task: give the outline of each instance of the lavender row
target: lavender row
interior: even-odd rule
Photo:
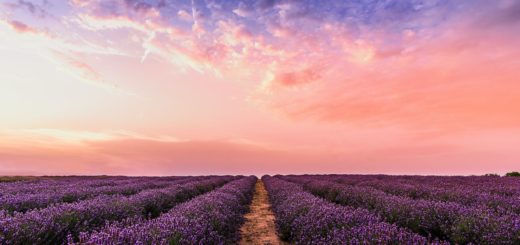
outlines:
[[[122,181],[116,181],[111,185],[104,185],[97,187],[88,184],[72,186],[74,187],[67,186],[51,192],[47,192],[31,194],[9,194],[0,197],[0,209],[3,209],[9,212],[25,212],[32,209],[39,208],[43,208],[53,204],[65,202],[66,203],[71,203],[76,201],[95,197],[99,195],[112,195],[116,194],[127,195],[132,195],[147,189],[162,188],[175,183],[181,184],[190,179],[180,178],[180,177],[176,180],[167,181],[152,179],[147,179],[143,180],[139,179],[130,181],[126,180]]]
[[[242,178],[229,183],[220,188],[179,205],[168,212],[155,219],[125,227],[118,225],[110,225],[101,231],[88,234],[81,234],[80,243],[85,244],[225,244],[236,243],[239,237],[238,230],[243,221],[243,216],[246,212],[252,197],[256,177],[251,176]]]
[[[378,189],[393,195],[408,197],[414,199],[423,199],[435,201],[442,201],[453,202],[468,206],[483,206],[483,208],[490,208],[499,214],[520,214],[520,196],[509,196],[501,195],[490,192],[483,192],[482,189],[473,186],[461,185],[450,188],[442,188],[418,182],[418,184],[409,184],[398,180],[386,180],[367,178],[367,180],[356,184],[359,186],[365,186]],[[342,183],[348,182],[349,176],[344,176],[336,181]]]
[[[319,177],[326,178],[329,180],[338,180],[344,183],[352,185],[360,185],[374,181],[394,183],[398,183],[409,186],[417,187],[418,189],[425,188],[435,188],[445,190],[457,190],[462,187],[470,189],[477,189],[480,193],[510,197],[516,197],[520,196],[520,179],[512,177],[499,177],[477,176],[401,176],[379,175],[314,175],[311,177]]]
[[[504,215],[500,216],[488,209],[469,207],[455,203],[424,200],[416,200],[406,197],[394,196],[370,187],[350,186],[323,180],[316,180],[311,177],[299,176],[281,177],[282,178],[300,184],[307,190],[316,195],[336,203],[358,208],[365,208],[381,216],[388,222],[411,229],[417,233],[460,244],[472,243],[481,244],[520,244],[520,220],[518,216]]]
[[[473,177],[419,176],[396,176],[374,175],[313,175],[308,177],[318,180],[327,180],[350,185],[370,187],[380,190],[393,195],[408,197],[414,199],[423,199],[435,201],[442,201],[453,202],[468,206],[474,206],[484,208],[489,208],[500,214],[507,214],[511,215],[520,214],[520,195],[509,195],[499,194],[491,189],[496,188],[502,184],[491,183],[493,180],[508,179],[512,178],[483,177],[485,176]],[[485,182],[488,188],[483,188],[478,185],[464,183],[473,181],[481,183]],[[440,180],[445,181],[440,184]],[[509,181],[514,183],[514,179]]]
[[[94,187],[108,186],[115,182],[125,183],[125,181],[128,183],[142,180],[147,177],[126,177],[122,176],[112,177],[84,177],[76,176],[74,177],[35,177],[31,180],[5,183],[0,183],[0,196],[14,194],[25,194],[48,193],[59,190],[64,187],[71,188],[85,186]]]
[[[196,178],[191,182],[181,185],[174,185],[166,188],[147,190],[131,196],[111,195],[113,196],[102,195],[95,198],[73,203],[66,203],[24,213],[16,213],[11,216],[2,213],[0,222],[0,244],[56,244],[63,243],[69,234],[74,240],[82,232],[89,231],[101,227],[107,222],[121,220],[134,217],[155,217],[179,203],[209,191],[226,183],[235,177],[208,177],[201,180]]]
[[[381,221],[379,217],[364,209],[356,209],[337,205],[316,197],[305,191],[298,185],[274,177],[264,176],[263,180],[267,188],[274,213],[275,213],[277,229],[281,238],[291,243],[300,244],[428,244],[428,239],[419,235],[398,227]]]

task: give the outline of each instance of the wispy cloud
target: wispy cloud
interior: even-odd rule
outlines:
[[[103,89],[111,92],[117,94],[132,96],[136,96],[136,94],[131,92],[126,91],[122,89],[114,83],[106,81],[101,74],[96,71],[93,67],[77,58],[69,54],[62,53],[57,51],[53,51],[52,53],[58,69],[65,73],[69,73],[70,75],[83,82]]]
[[[49,16],[49,12],[45,9],[49,3],[46,1],[42,1],[43,3],[42,5],[34,3],[30,1],[20,0],[18,0],[19,1],[1,3],[3,6],[7,8],[12,10],[17,9],[24,9],[26,10],[33,15],[40,18],[44,18]]]
[[[51,62],[57,63],[57,68],[61,68],[63,72],[71,75],[80,81],[84,82],[115,93],[130,95],[136,95],[133,93],[125,91],[116,85],[105,80],[102,75],[84,61],[81,60],[81,57],[86,54],[118,54],[118,52],[85,42],[78,43],[74,43],[64,39],[57,35],[49,31],[30,26],[22,22],[15,20],[0,20],[0,23],[12,29],[15,32],[8,33],[11,43],[17,43],[18,48],[25,50],[29,49],[41,55]]]
[[[45,35],[49,34],[36,28],[30,26],[22,22],[15,20],[7,20],[2,23],[6,25],[9,27],[17,33],[26,34]]]

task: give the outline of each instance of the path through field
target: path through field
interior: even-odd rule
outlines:
[[[246,222],[240,229],[242,240],[241,238],[240,244],[284,244],[279,238],[276,233],[274,220],[275,220],[269,201],[267,192],[262,181],[258,180],[255,186],[255,193],[250,207],[250,211],[245,216]]]

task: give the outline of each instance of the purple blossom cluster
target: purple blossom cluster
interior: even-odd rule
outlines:
[[[463,180],[468,177],[455,177],[451,178],[441,177],[432,177],[419,181],[409,177],[405,178],[397,178],[393,176],[380,176],[376,177],[367,175],[358,178],[354,183],[345,176],[337,178],[335,181],[339,183],[349,183],[358,186],[366,186],[374,188],[396,196],[403,196],[415,199],[422,199],[436,201],[453,202],[468,206],[480,206],[484,208],[489,208],[500,214],[520,214],[520,192],[515,193],[514,187],[520,187],[520,181],[514,178],[478,177],[469,177],[473,181],[467,183]],[[503,187],[502,183],[504,179],[509,182],[508,189],[510,193],[499,190],[496,185]],[[438,182],[440,178],[444,182]]]
[[[473,243],[478,244],[520,244],[520,219],[518,215],[510,214],[500,214],[491,209],[478,206],[468,206],[455,202],[411,198],[406,196],[393,195],[369,186],[346,184],[341,184],[333,181],[339,177],[329,176],[280,176],[279,178],[299,184],[307,191],[326,200],[346,206],[356,208],[364,208],[384,218],[385,221],[411,230],[424,236],[429,236],[459,244]],[[345,180],[350,176],[343,176]]]
[[[243,216],[248,209],[248,205],[252,198],[256,177],[250,176],[233,181],[213,191],[195,198],[176,207],[156,218],[126,226],[119,224],[108,225],[103,230],[81,235],[79,243],[86,244],[223,244],[236,243],[239,237],[238,230],[243,221]]]
[[[31,210],[24,213],[16,212],[9,215],[5,210],[0,212],[0,244],[59,244],[67,241],[67,236],[73,240],[77,238],[80,232],[89,231],[103,226],[107,222],[139,217],[152,218],[180,203],[219,187],[238,177],[223,176],[221,177],[195,177],[187,178],[178,183],[172,184],[163,188],[149,189],[130,196],[118,195],[100,195],[94,198],[71,203],[60,203],[51,205],[47,208]],[[155,180],[163,182],[165,180]]]
[[[103,177],[93,177],[71,176],[69,177],[40,177],[32,179],[20,181],[0,183],[0,196],[12,194],[25,194],[48,193],[56,191],[65,187],[68,189],[78,187],[88,186],[89,187],[98,187],[111,185],[115,182],[121,183],[142,180],[148,180],[150,178],[117,176]],[[174,178],[180,178],[179,176]]]
[[[288,175],[263,178],[275,216],[278,234],[283,240],[297,244],[520,244],[520,179],[489,177],[403,176],[368,175]],[[235,244],[239,238],[238,230],[252,197],[257,177],[227,176],[177,177],[78,177],[34,178],[19,182],[0,183],[0,244]]]
[[[263,176],[263,180],[268,191],[273,210],[275,214],[277,229],[281,238],[295,244],[416,244],[443,243],[438,241],[430,241],[426,238],[402,228],[384,222],[376,215],[364,209],[338,205],[317,197],[307,192],[299,185],[275,177]]]
[[[520,179],[512,177],[473,176],[402,176],[380,175],[305,175],[307,176],[317,178],[327,178],[325,179],[352,185],[360,185],[369,184],[374,181],[380,181],[386,183],[398,183],[409,186],[417,186],[418,188],[419,194],[426,190],[421,188],[428,188],[435,187],[441,190],[476,189],[483,193],[488,193],[493,195],[497,195],[511,197],[516,197],[520,196]]]
[[[95,183],[89,183],[89,181],[82,181],[80,185],[76,183],[63,186],[63,187],[50,190],[46,190],[35,193],[5,194],[0,197],[0,209],[6,210],[10,212],[25,212],[32,209],[46,207],[52,204],[65,202],[69,203],[102,195],[112,195],[116,194],[125,195],[131,195],[147,189],[160,188],[165,187],[173,183],[185,181],[180,177],[175,181],[149,179],[143,180],[138,179],[134,180],[114,180],[111,184],[107,183],[102,185],[95,180],[90,180]],[[24,188],[23,184],[18,184]],[[45,181],[41,184],[45,185]]]

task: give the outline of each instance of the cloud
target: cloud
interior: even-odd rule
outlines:
[[[136,0],[124,0],[125,5],[130,8],[134,11],[137,12],[147,12],[154,7],[151,4],[144,1]]]
[[[232,12],[241,17],[248,17],[255,13],[254,12],[252,8],[252,6],[247,6],[244,2],[240,2],[237,8],[233,10],[234,11]]]
[[[248,140],[211,140],[207,141],[189,140],[181,140],[168,136],[148,136],[126,131],[102,132],[97,132],[51,129],[30,129],[6,133],[2,133],[2,139],[0,143],[0,173],[18,171],[18,173],[31,171],[37,174],[106,174],[159,175],[253,173],[265,168],[275,171],[283,165],[299,161],[300,156],[280,149],[273,149]]]
[[[126,91],[115,84],[115,83],[107,81],[100,73],[96,71],[93,67],[72,55],[56,51],[54,51],[53,54],[55,62],[58,64],[57,68],[83,82],[103,89],[112,93],[126,95],[131,96],[135,96],[136,94]]]
[[[48,12],[45,8],[48,3],[46,2],[48,1],[43,1],[43,4],[41,5],[36,4],[29,1],[21,0],[16,1],[18,2],[12,3],[3,3],[2,5],[8,8],[13,10],[16,9],[24,9],[28,11],[33,15],[40,18],[44,18],[49,16]]]
[[[416,174],[420,173],[437,174],[460,174],[494,172],[504,172],[514,168],[519,153],[515,150],[520,142],[517,137],[508,137],[512,133],[517,135],[519,131],[503,130],[475,134],[469,133],[461,133],[455,138],[445,135],[434,140],[408,142],[404,140],[390,144],[381,144],[368,148],[355,145],[344,147],[339,151],[321,150],[317,148],[305,149],[294,147],[275,147],[248,140],[179,140],[174,137],[164,136],[146,136],[131,132],[98,132],[46,129],[32,129],[17,133],[14,139],[3,134],[0,143],[0,173],[63,174],[116,174],[139,175],[188,175],[221,174],[332,173],[375,173]],[[381,141],[389,140],[383,135],[379,135]],[[496,146],[497,141],[505,146]]]
[[[134,93],[126,91],[113,83],[106,81],[101,74],[84,60],[84,57],[92,54],[99,55],[126,55],[120,51],[105,47],[85,40],[73,41],[46,29],[41,29],[30,26],[20,21],[14,20],[4,20],[0,19],[0,24],[8,27],[11,31],[3,33],[7,37],[5,40],[7,45],[11,45],[10,48],[14,50],[19,50],[26,51],[30,50],[46,59],[50,62],[57,64],[57,68],[81,81],[118,94],[135,95]]]
[[[304,84],[318,81],[321,77],[320,73],[317,69],[313,67],[299,71],[279,73],[275,75],[270,79],[267,80],[265,86],[272,86],[268,89],[277,89],[273,86],[279,85],[285,87],[302,85]]]
[[[184,21],[189,22],[193,21],[193,19],[192,15],[187,12],[188,11],[183,10],[179,10],[177,13],[177,15],[180,19]]]
[[[473,12],[473,15],[461,15],[447,19],[444,23],[428,29],[415,31],[405,30],[406,35],[396,36],[386,32],[379,33],[367,41],[353,38],[347,34],[338,34],[336,29],[325,26],[324,30],[334,30],[331,34],[324,33],[314,45],[310,45],[306,49],[312,56],[295,56],[300,62],[289,66],[289,72],[281,66],[268,79],[269,83],[289,86],[272,86],[261,100],[274,110],[279,111],[296,120],[312,120],[341,123],[363,127],[387,127],[398,126],[410,129],[439,130],[450,133],[460,130],[479,130],[516,127],[520,126],[519,109],[515,105],[520,104],[518,92],[520,88],[516,78],[518,73],[513,67],[519,66],[520,51],[516,46],[520,36],[512,31],[507,25],[519,25],[513,20],[508,18],[507,23],[483,29],[476,24],[481,22],[480,17],[491,18],[499,18],[501,11],[492,11],[492,17],[487,17],[490,13],[482,10],[483,5],[478,5],[479,12]],[[308,87],[309,77],[294,72],[302,63],[310,68],[321,63],[325,68],[316,70],[320,81]],[[395,38],[399,45],[385,43],[381,40],[391,40]],[[326,41],[328,49],[319,49]],[[306,89],[294,89],[295,85]],[[507,12],[513,10],[506,6]],[[284,62],[292,64],[291,59]]]
[[[309,1],[293,2],[264,1],[253,4],[239,1],[222,4],[193,1],[175,6],[152,2],[131,0],[106,2],[74,0],[71,5],[84,7],[75,11],[76,18],[70,17],[68,23],[93,32],[101,31],[107,35],[123,30],[138,37],[142,51],[137,58],[143,63],[147,57],[160,58],[182,69],[192,69],[200,73],[210,72],[225,77],[248,74],[247,82],[259,86],[259,93],[252,95],[263,104],[299,120],[307,119],[362,124],[367,122],[390,123],[404,122],[411,125],[425,124],[432,127],[449,127],[452,122],[470,120],[473,125],[512,125],[516,119],[505,114],[515,110],[493,110],[471,95],[486,96],[496,101],[497,107],[516,101],[510,89],[516,89],[511,80],[515,72],[508,67],[514,66],[518,53],[513,44],[519,35],[510,32],[517,23],[518,4],[512,1],[462,3],[450,1],[429,1],[339,2],[316,4]],[[90,81],[102,81],[101,77],[82,60],[67,63]],[[504,88],[484,89],[488,82],[483,79],[493,73],[492,64],[499,62],[507,65],[495,68],[503,74],[499,79]],[[31,28],[22,23],[11,23],[18,32],[32,32]],[[485,119],[481,111],[492,114],[492,119]],[[454,9],[467,9],[463,14],[454,14]],[[127,48],[115,47],[118,52],[125,53]],[[429,112],[424,117],[419,117],[420,112]],[[478,28],[486,24],[489,28]]]
[[[24,23],[16,20],[13,20],[9,21],[4,22],[11,28],[15,31],[19,33],[30,34],[45,34],[45,32],[43,32]]]
[[[12,28],[18,32],[22,33],[27,32],[34,32],[36,31],[32,28],[31,28],[25,24],[21,22],[17,21],[11,21],[7,23],[12,27]]]
[[[97,83],[104,83],[102,78],[100,74],[95,71],[94,68],[87,64],[81,61],[70,56],[68,56],[62,53],[56,53],[56,56],[63,60],[66,65],[70,68],[73,68],[71,69],[65,69],[68,70],[75,70],[79,77],[83,78],[83,79]]]
[[[147,33],[155,33],[143,41],[144,54],[141,59],[154,55],[181,67],[186,67],[201,73],[209,71],[221,75],[233,75],[237,70],[263,78],[255,81],[260,89],[254,96],[262,104],[297,120],[313,120],[370,126],[397,125],[414,128],[422,127],[426,130],[457,130],[464,128],[512,127],[518,123],[516,109],[506,107],[511,103],[518,103],[514,79],[516,72],[510,68],[517,65],[518,52],[513,43],[519,37],[504,25],[516,25],[516,4],[494,4],[487,2],[468,4],[449,2],[427,1],[356,3],[338,3],[318,5],[292,2],[281,3],[265,2],[266,8],[274,8],[276,15],[268,21],[273,12],[253,11],[252,6],[239,2],[229,5],[228,14],[216,22],[210,31],[200,17],[211,18],[209,11],[191,1],[191,29],[164,25],[161,18],[143,21],[126,16],[108,17],[89,15],[98,28],[107,29],[124,27]],[[454,7],[472,9],[474,15],[456,15],[451,11]],[[485,23],[497,23],[491,29],[481,30],[475,26],[481,16]],[[189,13],[180,8],[175,16],[183,21],[189,21]],[[500,87],[488,88],[489,78],[501,83]],[[258,28],[247,24],[246,20],[255,21],[263,27]],[[498,70],[503,75],[492,77]],[[492,64],[505,64],[500,68]],[[490,14],[484,9],[493,9]]]
[[[52,142],[53,143],[48,145],[57,144],[62,145],[67,144],[80,145],[88,142],[122,140],[124,139],[129,140],[144,140],[160,142],[178,142],[182,140],[180,139],[166,135],[153,136],[141,134],[136,132],[123,130],[109,131],[100,131],[73,130],[50,128],[34,128],[30,129],[25,129],[4,131],[0,133],[4,138],[16,141],[16,138],[22,138],[27,139],[30,144],[38,145]]]

